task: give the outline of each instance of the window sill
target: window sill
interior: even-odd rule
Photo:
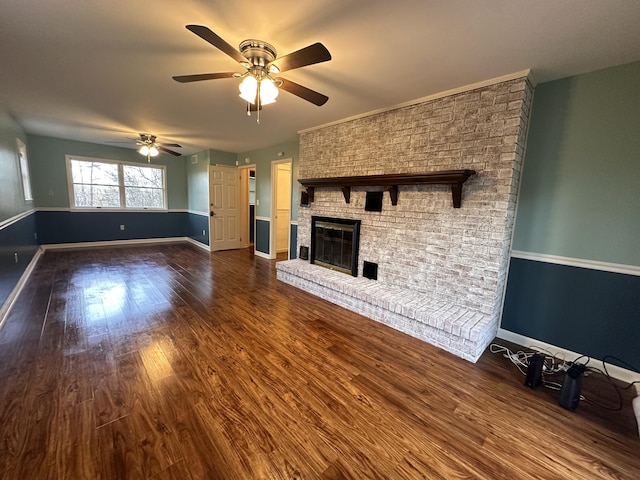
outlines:
[[[69,209],[72,212],[88,212],[97,213],[101,212],[122,213],[128,212],[131,213],[168,213],[170,209],[164,208],[135,208],[137,209],[130,208],[126,209],[118,208],[91,208],[73,207]]]

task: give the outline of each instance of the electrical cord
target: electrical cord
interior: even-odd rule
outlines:
[[[529,359],[537,354],[544,354],[543,370],[542,375],[542,385],[553,390],[561,390],[562,384],[547,380],[544,376],[551,376],[566,370],[568,362],[563,357],[559,358],[558,354],[554,355],[550,352],[544,349],[537,347],[530,347],[534,352],[527,352],[520,350],[514,353],[507,347],[493,342],[490,346],[490,352],[495,354],[502,353],[504,357],[510,360],[518,369],[522,374],[526,376],[526,370],[529,366]]]
[[[587,370],[584,372],[593,372],[598,373],[602,375],[606,378],[608,383],[612,386],[617,396],[618,401],[616,407],[610,407],[590,399],[582,394],[580,398],[587,402],[606,410],[613,411],[620,411],[623,406],[623,400],[622,395],[619,388],[613,381],[610,375],[606,371],[606,366],[604,372],[598,368],[594,367],[587,367]]]
[[[602,360],[603,369],[588,365],[592,357],[583,354],[572,361],[567,361],[564,355],[554,354],[545,349],[533,346],[529,347],[534,352],[527,352],[520,350],[514,353],[507,347],[493,342],[490,346],[490,352],[496,354],[501,353],[514,364],[523,375],[526,375],[526,369],[529,365],[529,359],[536,354],[543,354],[544,358],[542,378],[542,384],[547,388],[558,390],[562,389],[562,384],[545,379],[545,376],[553,375],[567,370],[571,365],[581,365],[584,369],[584,375],[586,376],[592,373],[601,374],[613,388],[617,396],[617,405],[613,407],[600,403],[580,394],[580,399],[606,410],[611,411],[620,411],[623,406],[623,400],[621,390],[627,390],[640,381],[635,381],[630,383],[624,387],[619,387],[613,380],[607,369],[607,362],[608,359],[612,359],[635,371],[640,371],[632,365],[623,360],[611,355],[604,356]],[[585,363],[579,363],[579,361],[586,358]]]
[[[640,372],[640,369],[639,369],[625,361],[617,357],[610,355],[605,355],[602,360],[604,371],[608,377],[609,375],[606,367],[607,359],[614,359],[619,363],[623,364],[630,369],[637,372]],[[628,390],[634,385],[640,383],[640,380],[629,383],[626,387],[617,387],[623,390]]]

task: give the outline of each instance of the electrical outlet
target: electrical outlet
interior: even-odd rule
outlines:
[[[202,233],[202,235],[206,235],[206,232],[203,228]]]
[[[17,264],[19,262],[18,257],[18,253],[16,253],[18,252],[14,253],[15,263]]]
[[[121,224],[120,226],[120,230],[123,231],[125,230],[125,225]]]

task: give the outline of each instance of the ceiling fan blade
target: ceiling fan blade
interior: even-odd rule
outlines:
[[[240,52],[224,40],[208,28],[200,25],[187,25],[186,28],[225,53],[243,65],[249,61]]]
[[[161,143],[160,146],[169,147],[176,147],[181,148],[183,147],[179,144],[175,143]]]
[[[331,54],[322,43],[315,43],[304,48],[279,58],[278,58],[270,64],[274,65],[282,72],[331,60]]]
[[[318,106],[322,106],[328,101],[329,97],[303,86],[283,78],[275,79],[281,82],[280,88]]]
[[[166,148],[162,146],[157,146],[158,150],[162,151],[163,152],[168,153],[175,156],[181,156],[182,154]]]
[[[197,74],[191,75],[173,76],[172,78],[176,81],[181,83],[185,83],[198,81],[218,79],[227,78],[232,78],[235,73],[233,72],[222,72],[218,73]]]

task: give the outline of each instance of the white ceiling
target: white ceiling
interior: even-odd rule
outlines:
[[[142,131],[158,135],[160,141],[182,143],[185,155],[207,148],[241,153],[296,138],[296,131],[531,68],[538,83],[640,59],[640,0],[306,0],[298,2],[275,0],[259,2],[247,0],[112,0],[108,1],[66,0],[0,0],[0,107],[10,110],[28,133],[99,143],[123,140]],[[281,76],[329,96],[329,101],[321,108],[283,91],[275,104],[263,108],[260,125],[246,114],[246,106],[238,96],[238,79],[226,79],[180,84],[170,78],[175,75],[243,70],[235,61],[186,29],[187,24],[206,25],[233,46],[250,37],[268,41],[282,56],[320,40],[332,53],[332,61],[285,72]]]

